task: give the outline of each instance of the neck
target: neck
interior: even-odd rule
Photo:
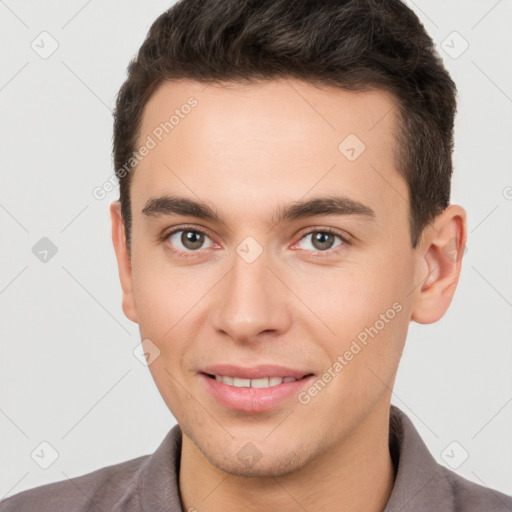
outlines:
[[[217,468],[210,463],[187,436],[183,435],[179,482],[184,511],[232,512],[240,510],[279,510],[283,512],[302,510],[311,510],[355,512],[383,512],[392,490],[394,481],[394,470],[389,451],[389,404],[381,410],[375,410],[348,437],[299,470],[277,477],[241,477],[229,474]]]

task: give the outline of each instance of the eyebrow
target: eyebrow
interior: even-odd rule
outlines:
[[[376,218],[374,210],[360,202],[343,196],[320,197],[305,201],[296,201],[286,204],[278,209],[273,218],[272,223],[277,224],[287,221],[322,215],[360,215],[372,219]],[[149,198],[141,212],[146,216],[154,217],[178,215],[196,217],[226,225],[224,218],[214,209],[205,203],[184,197],[166,195],[161,197]]]

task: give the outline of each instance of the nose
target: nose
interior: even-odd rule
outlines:
[[[264,252],[255,261],[249,262],[235,252],[232,268],[222,281],[217,293],[213,318],[215,329],[239,343],[246,343],[260,339],[263,335],[273,337],[285,332],[290,328],[291,316],[289,306],[290,294],[283,282],[276,276],[280,274],[277,269],[268,267],[271,262]]]

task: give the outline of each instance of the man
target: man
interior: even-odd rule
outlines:
[[[114,132],[114,160],[121,191],[120,200],[111,205],[112,233],[123,293],[123,309],[127,317],[138,324],[153,380],[177,422],[155,453],[64,481],[25,491],[2,502],[0,510],[228,511],[232,510],[327,511],[512,511],[512,498],[469,482],[435,463],[407,416],[390,404],[392,388],[410,322],[434,323],[446,313],[457,285],[466,238],[466,215],[462,207],[449,204],[455,87],[416,16],[400,0],[314,1],[182,0],[155,21],[118,96]]]

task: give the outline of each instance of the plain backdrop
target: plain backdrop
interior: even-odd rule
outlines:
[[[173,2],[121,0],[0,0],[0,173],[0,219],[2,234],[0,270],[1,360],[0,433],[1,445],[0,498],[53,481],[70,478],[154,451],[175,422],[159,394],[147,368],[132,353],[140,340],[137,326],[124,317],[121,308],[121,293],[110,235],[109,204],[118,197],[117,188],[100,201],[94,198],[91,191],[111,176],[112,109],[118,89],[125,79],[126,67],[143,40],[152,21]],[[512,494],[512,243],[511,239],[512,203],[512,68],[510,64],[512,5],[511,0],[418,0],[410,3],[435,41],[459,90],[452,202],[462,204],[468,212],[468,244],[458,289],[447,315],[435,325],[412,324],[398,375],[393,400],[411,418],[436,460],[471,480]]]

